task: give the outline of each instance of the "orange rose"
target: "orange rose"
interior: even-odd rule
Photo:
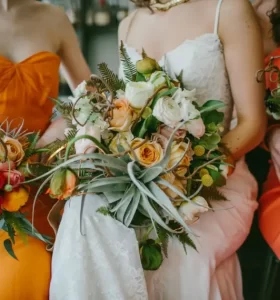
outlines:
[[[7,148],[8,154],[8,159],[11,161],[15,162],[16,164],[20,164],[25,155],[22,145],[18,140],[5,136],[3,140],[5,143]],[[3,148],[2,146],[1,148]],[[2,156],[2,153],[1,154]]]
[[[29,196],[29,188],[27,187],[20,187],[20,188],[11,192],[5,192],[4,194],[4,198],[2,203],[1,206],[2,209],[11,212],[15,212],[17,211],[23,206],[27,203]]]
[[[190,161],[192,160],[192,156],[191,147],[187,144],[185,142],[181,142],[179,143],[173,142],[171,152],[170,159],[168,164],[168,168],[172,168],[178,164],[178,166],[175,171],[178,176],[183,177],[187,172],[188,168],[190,165]]]
[[[154,165],[160,161],[163,157],[163,150],[160,144],[156,142],[147,142],[139,146],[145,140],[138,138],[137,138],[133,140],[131,144],[131,148],[136,148],[134,151],[136,157],[140,164],[146,167],[150,167]],[[131,158],[133,158],[133,154],[130,154]]]
[[[128,100],[124,98],[122,99],[117,99],[112,102],[115,106],[115,107],[112,112],[112,118],[110,122],[111,130],[118,131],[128,131],[134,118],[137,115],[129,105]]]

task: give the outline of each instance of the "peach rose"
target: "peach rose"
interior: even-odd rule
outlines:
[[[154,165],[160,161],[163,157],[163,150],[160,144],[156,142],[147,142],[138,147],[137,146],[141,144],[145,140],[138,138],[137,138],[133,140],[131,144],[131,148],[136,148],[134,152],[140,164],[146,167],[150,167]],[[132,153],[130,154],[131,158],[134,158]]]
[[[161,125],[159,128],[159,133],[167,139],[169,139],[174,130],[174,129],[170,127],[165,125]],[[175,140],[184,139],[186,136],[187,131],[184,129],[178,129],[174,137]]]
[[[119,131],[128,131],[134,118],[136,114],[130,106],[127,100],[128,99],[122,98],[124,99],[117,99],[112,102],[114,103],[115,107],[112,112],[112,118],[110,122],[110,126],[111,126],[110,130]]]
[[[168,168],[172,168],[178,164],[178,166],[175,171],[178,176],[182,177],[187,173],[190,162],[192,159],[192,153],[190,145],[186,144],[185,142],[181,142],[179,143],[173,142],[172,146],[171,151],[170,159],[168,164]]]
[[[25,155],[22,145],[18,140],[5,136],[3,140],[5,142],[8,152],[8,158],[9,160],[14,162],[18,165],[21,162]]]

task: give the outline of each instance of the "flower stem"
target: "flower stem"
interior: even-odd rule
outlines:
[[[85,139],[91,140],[97,147],[101,149],[107,154],[109,153],[108,149],[101,144],[97,139],[89,135],[83,135],[74,138],[68,143],[65,154],[64,161],[66,161],[68,160],[71,147],[75,144],[78,140]]]

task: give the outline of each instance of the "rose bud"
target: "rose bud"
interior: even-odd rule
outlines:
[[[138,72],[142,74],[150,74],[155,71],[159,69],[159,65],[158,64],[154,59],[147,57],[146,57],[141,60],[137,61],[136,66],[137,73]]]

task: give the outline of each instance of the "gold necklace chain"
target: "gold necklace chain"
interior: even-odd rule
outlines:
[[[170,9],[171,8],[183,3],[189,2],[189,0],[172,0],[165,3],[160,3],[156,1],[158,0],[151,0],[150,4],[150,8],[153,9],[162,11],[166,11]]]

